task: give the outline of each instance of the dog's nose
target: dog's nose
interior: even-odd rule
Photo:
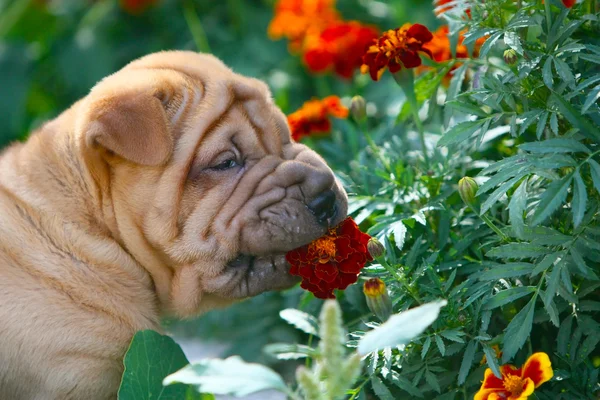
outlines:
[[[317,220],[320,224],[326,224],[328,220],[335,216],[337,212],[336,201],[336,196],[333,190],[329,189],[322,193],[308,204],[308,208],[315,216]]]

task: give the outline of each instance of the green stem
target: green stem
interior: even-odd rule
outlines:
[[[412,111],[413,119],[417,128],[419,135],[420,143],[422,148],[424,159],[427,169],[429,169],[429,159],[425,139],[425,134],[423,125],[421,120],[418,114],[418,109],[412,106]]]
[[[409,295],[420,305],[423,303],[419,296],[406,282],[406,278],[397,272],[393,267],[383,260],[381,260],[380,263],[386,270],[391,275],[395,277],[396,279],[402,286]]]
[[[183,9],[183,14],[193,39],[197,48],[201,52],[210,53],[211,51],[207,38],[205,31],[203,28],[201,21],[195,9],[194,4],[191,0],[184,2]]]
[[[367,379],[363,380],[363,382],[355,389],[355,393],[348,399],[351,400],[352,400],[356,398],[360,393],[363,387],[370,379],[369,376]]]
[[[507,241],[509,239],[508,236],[503,233],[485,214],[479,214],[477,213],[480,218],[497,234],[501,237],[503,241]]]

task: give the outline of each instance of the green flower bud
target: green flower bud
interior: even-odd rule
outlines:
[[[517,62],[518,58],[518,55],[515,50],[511,49],[508,49],[504,51],[503,56],[505,62],[509,65],[513,65]]]
[[[476,194],[478,190],[478,185],[475,180],[469,177],[464,177],[458,181],[458,188],[459,194],[464,203],[469,206],[473,207],[476,202]]]
[[[372,258],[377,258],[381,256],[385,253],[385,248],[381,242],[375,238],[371,237],[368,242],[367,245],[367,249]]]
[[[363,289],[368,307],[382,322],[386,321],[390,316],[392,312],[392,304],[385,284],[380,278],[372,278],[365,282]]]
[[[366,103],[365,99],[361,96],[356,96],[352,97],[350,107],[350,112],[353,118],[357,122],[362,122],[366,117]]]

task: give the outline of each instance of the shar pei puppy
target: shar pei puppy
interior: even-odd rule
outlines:
[[[284,115],[273,103],[267,86],[258,80],[235,74],[216,58],[202,54],[175,51],[156,53],[137,60],[97,84],[88,95],[30,135],[28,141],[11,145],[0,155],[0,399],[20,400],[115,399],[123,368],[122,359],[134,332],[143,329],[159,329],[161,315],[190,316],[269,290],[287,288],[295,282],[284,259],[285,252],[316,239],[347,216],[347,196],[322,158],[302,144],[292,141]]]

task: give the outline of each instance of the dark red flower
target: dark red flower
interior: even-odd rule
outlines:
[[[562,0],[563,5],[568,8],[572,8],[575,5],[576,1],[577,0]]]
[[[351,218],[347,218],[338,226],[329,230],[326,235],[300,248],[291,251],[286,254],[286,259],[291,265],[290,274],[302,277],[301,287],[313,293],[315,297],[323,299],[335,297],[332,290],[337,289],[343,290],[357,281],[357,276],[366,263],[372,259],[367,249],[367,244],[371,236],[360,231],[357,225]]]
[[[303,60],[309,69],[314,72],[324,72],[332,69],[338,75],[344,78],[351,78],[355,70],[359,68],[362,64],[362,57],[369,46],[379,35],[377,28],[370,26],[364,25],[357,21],[338,21],[330,25],[317,35],[308,35],[305,40]]]
[[[393,73],[398,72],[403,67],[408,69],[420,66],[422,62],[418,52],[424,52],[431,57],[431,52],[422,45],[432,40],[433,36],[426,26],[419,24],[410,24],[408,23],[397,29],[387,31],[369,47],[366,53],[363,57],[363,72],[368,71],[372,79],[377,81],[385,70],[386,66]]]
[[[120,0],[120,4],[122,9],[123,9],[129,13],[135,15],[140,14],[153,5],[158,1],[156,0]]]

